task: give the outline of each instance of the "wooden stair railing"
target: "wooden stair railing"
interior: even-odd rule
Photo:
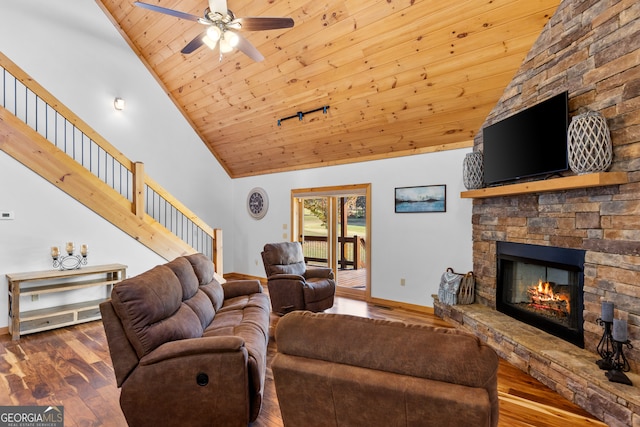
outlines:
[[[0,66],[27,88],[108,154],[132,175],[132,196],[130,200],[74,159],[0,104],[0,149],[59,188],[120,229],[164,258],[170,260],[178,256],[197,252],[192,246],[174,234],[145,211],[145,196],[148,191],[176,210],[211,240],[210,254],[219,275],[223,273],[222,230],[210,227],[192,212],[144,173],[143,163],[131,161],[86,124],[0,52]]]

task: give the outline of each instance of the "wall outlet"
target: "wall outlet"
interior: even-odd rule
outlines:
[[[400,281],[400,286],[405,286],[405,278],[401,278]]]

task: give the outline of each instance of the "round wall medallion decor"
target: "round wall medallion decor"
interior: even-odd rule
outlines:
[[[466,155],[463,161],[463,183],[468,190],[482,188],[484,184],[483,169],[483,153],[477,151],[466,154]]]
[[[606,120],[600,112],[589,111],[573,117],[568,128],[568,155],[569,165],[572,171],[578,174],[601,172],[606,171],[610,166],[612,162],[612,144],[609,131]]]
[[[261,219],[266,215],[268,208],[268,197],[266,191],[263,189],[258,187],[251,190],[250,191],[247,198],[247,208],[248,212],[253,218],[257,219]]]

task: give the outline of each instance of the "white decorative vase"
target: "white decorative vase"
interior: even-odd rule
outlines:
[[[605,118],[600,112],[589,111],[573,117],[568,128],[568,156],[569,166],[572,171],[578,174],[582,174],[600,172],[606,171],[610,166],[612,162],[612,146],[610,134]]]
[[[482,152],[475,151],[477,152],[467,153],[463,162],[463,185],[469,190],[482,188],[484,184],[483,171],[483,156]]]

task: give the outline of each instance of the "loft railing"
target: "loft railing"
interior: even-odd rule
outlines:
[[[59,102],[4,55],[0,52],[0,105],[30,127],[97,177],[132,203],[132,212],[141,217],[144,212],[192,248],[213,260],[216,255],[216,238],[214,229],[205,223],[145,174],[141,163],[135,163],[127,158]],[[145,188],[137,198],[136,184]]]
[[[119,156],[115,156],[100,146],[51,105],[36,94],[9,71],[1,66],[2,78],[0,85],[0,101],[2,106],[57,147],[75,160],[123,196],[131,201],[131,186],[132,182],[130,166],[131,162]]]

